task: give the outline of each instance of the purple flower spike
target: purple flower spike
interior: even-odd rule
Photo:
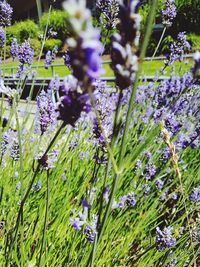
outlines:
[[[70,63],[73,75],[77,78],[81,86],[83,91],[88,91],[88,87],[92,87],[92,83],[95,79],[99,79],[102,73],[101,60],[101,55],[103,51],[103,46],[100,41],[100,33],[98,29],[94,28],[90,19],[91,18],[91,14],[90,10],[86,8],[86,1],[82,0],[73,1],[73,0],[69,0],[64,3],[64,7],[69,14],[70,17],[69,20],[71,31],[71,37],[67,39],[68,51],[68,55],[70,59]]]
[[[12,25],[11,24],[11,22],[13,11],[12,7],[4,0],[5,1],[0,1],[0,26],[4,27]]]
[[[72,126],[74,126],[76,122],[80,117],[82,112],[88,113],[91,111],[91,107],[89,101],[89,97],[86,93],[81,93],[81,91],[78,91],[78,82],[73,76],[69,75],[65,80],[60,92],[61,95],[59,104],[57,110],[59,114],[58,119],[64,121],[65,125],[69,124]]]
[[[89,226],[87,226],[84,231],[85,236],[86,240],[90,242],[90,243],[94,243],[95,238],[95,234],[91,227]]]
[[[156,229],[156,244],[157,250],[159,250],[160,251],[165,249],[166,248],[170,248],[174,246],[176,241],[176,239],[172,237],[172,232],[173,228],[169,226],[163,229],[163,231],[162,232],[158,226]]]
[[[115,74],[116,80],[116,85],[120,87],[121,89],[125,89],[130,86],[133,81],[135,76],[135,72],[137,71],[138,67],[138,59],[135,54],[138,43],[139,31],[140,22],[141,18],[139,14],[137,14],[139,1],[135,0],[131,0],[128,4],[123,3],[127,1],[120,1],[119,8],[119,22],[118,27],[119,33],[114,33],[112,37],[112,43],[111,58],[112,62],[111,66]],[[133,49],[133,44],[134,46],[135,49]]]
[[[4,48],[3,47],[5,43],[5,32],[1,27],[0,30],[0,48]]]
[[[173,20],[176,16],[176,10],[175,1],[173,0],[165,0],[165,9],[161,11],[162,19],[163,26],[164,25],[168,27],[172,26]]]
[[[11,44],[11,46],[10,53],[13,59],[13,60],[18,57],[18,51],[19,53],[18,49],[19,51],[18,43],[16,38],[14,38]]]
[[[200,187],[196,188],[194,188],[191,193],[189,197],[190,201],[194,202],[198,204],[200,204]]]
[[[129,192],[126,198],[126,204],[130,207],[134,207],[136,204],[136,194],[134,192],[130,192],[130,194]]]

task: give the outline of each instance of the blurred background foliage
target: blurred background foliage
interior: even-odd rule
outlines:
[[[176,38],[179,31],[187,31],[187,39],[191,45],[191,52],[193,52],[200,49],[200,0],[176,0],[177,15],[172,26],[166,31],[165,36],[159,49],[157,55],[168,54],[170,45]],[[42,15],[40,22],[31,20],[17,21],[11,26],[7,28],[7,39],[8,51],[13,38],[17,39],[20,44],[25,39],[30,38],[32,46],[35,50],[35,55],[40,51],[41,45],[40,34],[44,31],[48,15],[48,11]],[[47,39],[44,48],[44,54],[49,50],[52,50],[56,44],[61,52],[66,49],[65,42],[67,36],[69,36],[69,28],[67,24],[67,13],[61,10],[53,10],[51,13],[49,27],[50,28],[57,33],[56,37],[49,37],[52,39]],[[93,16],[93,24],[101,29],[101,40],[104,44],[105,50],[104,54],[109,53],[111,36],[116,29],[109,30],[104,27],[98,20],[95,10],[92,10]],[[142,17],[141,30],[141,39],[144,34],[145,26],[149,9],[149,0],[143,1],[139,11]],[[162,32],[162,29],[156,31],[155,29],[148,46],[147,55],[151,56],[154,51]],[[164,0],[159,0],[156,18],[155,21],[155,25],[161,25],[162,22],[161,17],[161,11],[164,5]]]

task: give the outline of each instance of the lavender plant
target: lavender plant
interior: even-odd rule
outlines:
[[[199,266],[199,217],[198,206],[200,201],[199,184],[199,124],[200,120],[199,91],[199,52],[195,53],[192,69],[185,73],[175,72],[161,82],[157,75],[150,83],[142,75],[142,66],[154,19],[157,1],[152,1],[145,38],[138,43],[140,18],[138,14],[138,1],[118,1],[118,32],[113,34],[111,58],[115,79],[115,83],[101,81],[102,66],[101,57],[103,46],[100,41],[100,31],[92,26],[91,13],[88,9],[84,0],[68,0],[63,4],[69,15],[70,36],[67,40],[69,57],[65,60],[70,64],[71,74],[62,79],[57,76],[53,76],[48,86],[41,86],[34,104],[29,99],[25,104],[26,114],[19,112],[21,103],[19,91],[9,87],[1,76],[0,83],[1,102],[0,107],[0,199],[0,245],[2,249],[0,253],[0,262],[5,266],[151,266]],[[28,40],[19,47],[14,39],[11,46],[11,55],[13,59],[18,57],[21,69],[32,64],[33,51]],[[184,34],[180,33],[178,42],[174,43],[168,57],[170,64],[174,67],[175,60],[183,59],[184,47],[188,47]],[[8,97],[12,101],[12,105],[6,105],[4,100]],[[48,65],[52,62],[52,53],[46,59]],[[104,14],[110,16],[110,9]],[[97,4],[107,4],[104,0]]]

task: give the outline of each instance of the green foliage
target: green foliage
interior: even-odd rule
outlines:
[[[30,20],[26,20],[24,21],[18,22],[11,26],[7,28],[7,44],[11,44],[13,38],[16,38],[20,44],[21,43],[26,39],[31,38],[37,38],[39,33],[39,28],[37,24],[34,21]]]
[[[58,49],[60,49],[62,45],[62,41],[58,39],[48,39],[45,41],[44,50],[42,50],[46,53],[47,51],[51,50],[56,46],[58,46]]]
[[[197,50],[200,50],[200,36],[193,33],[191,33],[187,35],[187,39],[191,46],[191,51],[193,52]]]
[[[198,0],[176,0],[177,14],[173,24],[173,28],[171,28],[171,31],[176,33],[180,31],[193,32],[197,34],[200,34],[200,1]]]
[[[31,39],[30,42],[31,46],[34,50],[34,56],[38,56],[40,52],[41,48],[41,43],[38,39],[34,38],[36,39]]]
[[[58,39],[62,40],[64,42],[67,36],[68,32],[68,21],[67,23],[68,16],[66,12],[62,11],[55,10],[51,12],[49,24],[49,28],[52,28],[54,32],[55,31],[56,31],[58,35],[57,34]],[[41,18],[40,22],[40,26],[43,31],[45,30],[46,24],[48,17],[48,13],[44,13]]]

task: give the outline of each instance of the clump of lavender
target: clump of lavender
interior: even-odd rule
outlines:
[[[49,50],[46,55],[45,58],[45,68],[48,69],[51,65],[54,60],[55,60],[56,56],[56,55],[58,52],[58,48],[59,47],[55,46],[52,51]]]
[[[18,48],[18,43],[16,38],[13,38],[11,45],[10,51],[11,57],[12,55],[13,60],[18,57],[19,47]]]
[[[84,112],[89,113],[91,109],[91,105],[89,103],[89,98],[88,94],[82,92],[78,84],[78,80],[71,75],[70,75],[65,78],[65,79],[64,83],[60,90],[60,98],[57,110],[58,112],[58,119],[63,121],[65,125],[70,124],[71,126],[75,126],[76,121],[80,118],[81,113]]]
[[[0,26],[4,27],[12,25],[11,24],[11,22],[13,11],[12,7],[4,0],[5,1],[0,1]]]
[[[119,20],[118,27],[119,33],[114,33],[112,37],[112,43],[111,58],[112,62],[111,66],[114,72],[116,79],[116,84],[119,88],[124,89],[130,86],[134,80],[135,74],[138,68],[138,58],[135,53],[137,50],[139,31],[140,22],[141,18],[138,13],[137,15],[139,2],[137,0],[133,1],[130,1],[126,6],[125,1],[121,1],[119,7]]]
[[[4,48],[3,47],[5,43],[5,32],[1,27],[0,30],[0,48]]]
[[[86,0],[79,0],[75,1],[73,0],[69,0],[64,2],[63,6],[70,16],[69,20],[69,24],[71,35],[71,37],[67,39],[68,53],[70,58],[70,62],[72,70],[72,74],[76,77],[79,82],[81,86],[83,91],[87,91],[88,87],[92,87],[92,81],[99,78],[102,72],[101,61],[101,56],[103,49],[101,42],[99,41],[100,37],[100,33],[98,29],[92,27],[91,15],[90,10],[86,8]]]
[[[176,10],[175,1],[173,0],[165,0],[165,10],[164,8],[161,12],[162,18],[162,22],[164,26],[168,27],[172,26],[173,20],[176,16]]]
[[[178,40],[171,44],[170,49],[170,53],[167,57],[165,61],[165,65],[169,65],[173,63],[173,62],[177,60],[182,61],[183,59],[184,51],[189,51],[190,49],[190,45],[188,41],[186,40],[186,36],[185,32],[180,32],[178,35],[177,39]]]
[[[19,65],[17,70],[17,74],[16,75],[18,78],[21,77],[21,76],[25,70],[25,66],[27,63],[28,67],[30,67],[32,63],[34,55],[34,50],[31,48],[30,43],[30,39],[24,41],[19,48],[18,57],[19,61]]]
[[[50,90],[46,91],[48,92],[42,91],[41,93],[37,98],[37,103],[38,117],[39,131],[41,134],[42,136],[51,126],[55,125],[57,116],[56,110],[55,112],[56,107],[55,103],[54,103],[52,98],[52,94]]]
[[[169,226],[167,227],[166,227],[162,230],[158,227],[156,227],[156,246],[157,250],[161,251],[165,249],[166,248],[170,248],[174,246],[176,241],[176,239],[172,237],[172,232],[173,228]]]
[[[119,5],[119,1],[117,0],[106,0],[108,1],[102,0],[98,0],[96,3],[96,16],[100,24],[108,31],[113,29],[117,27],[116,26],[118,22]]]
[[[198,188],[194,188],[191,192],[190,196],[189,197],[190,201],[194,202],[198,204],[200,204],[200,187]]]

